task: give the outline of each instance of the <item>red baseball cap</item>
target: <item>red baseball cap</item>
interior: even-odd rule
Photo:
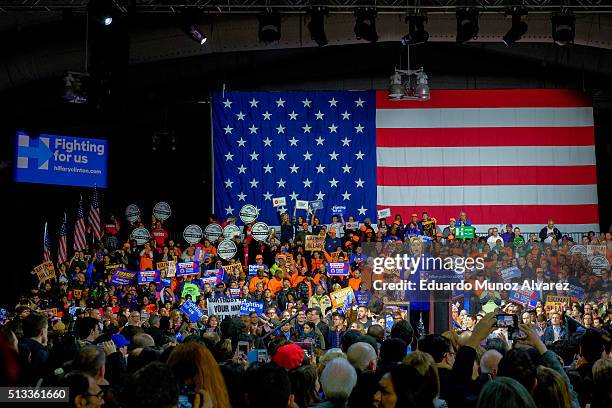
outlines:
[[[272,361],[281,367],[290,370],[301,366],[303,362],[304,356],[304,351],[299,345],[295,344],[289,344],[279,348],[273,357]]]

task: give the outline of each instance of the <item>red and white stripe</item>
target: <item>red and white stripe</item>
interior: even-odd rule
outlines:
[[[43,244],[43,260],[44,262],[51,261],[51,256],[50,239],[48,233],[48,226],[46,222],[45,223],[44,229]]]
[[[77,217],[74,230],[74,234],[73,249],[78,251],[83,250],[87,248],[86,235],[86,228],[83,207],[83,201],[81,196],[77,213]]]
[[[430,101],[389,101],[385,92],[377,92],[377,203],[379,209],[391,207],[392,214],[401,214],[405,222],[414,213],[426,211],[442,225],[447,224],[450,217],[458,217],[460,211],[465,211],[472,224],[482,231],[489,227],[510,223],[520,227],[525,232],[538,232],[551,217],[562,232],[599,231],[598,207],[592,102],[582,93],[566,90],[452,90],[448,91],[432,91]]]
[[[68,258],[67,249],[67,224],[66,215],[64,212],[64,218],[60,227],[59,235],[58,250],[58,266],[66,262]]]
[[[95,186],[92,196],[90,210],[88,216],[88,226],[89,230],[93,233],[94,238],[98,241],[100,241],[102,237],[102,231],[100,215],[100,211],[98,199],[97,189]]]

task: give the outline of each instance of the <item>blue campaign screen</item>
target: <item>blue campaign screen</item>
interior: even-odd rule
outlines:
[[[96,186],[100,188],[107,188],[107,140],[44,134],[33,136],[21,131],[17,131],[16,138],[15,182],[21,182],[91,187]]]

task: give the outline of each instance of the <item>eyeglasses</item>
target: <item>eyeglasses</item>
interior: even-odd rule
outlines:
[[[104,390],[102,390],[96,394],[92,394],[88,392],[82,395],[85,397],[96,397],[100,399],[102,399],[104,395]]]

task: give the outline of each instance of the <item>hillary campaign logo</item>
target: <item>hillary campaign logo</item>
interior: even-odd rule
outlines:
[[[80,186],[89,186],[106,187],[107,179],[106,165],[107,161],[107,142],[103,140],[42,134],[37,137],[31,137],[24,132],[17,132],[16,166],[15,171],[15,182],[23,182]]]

